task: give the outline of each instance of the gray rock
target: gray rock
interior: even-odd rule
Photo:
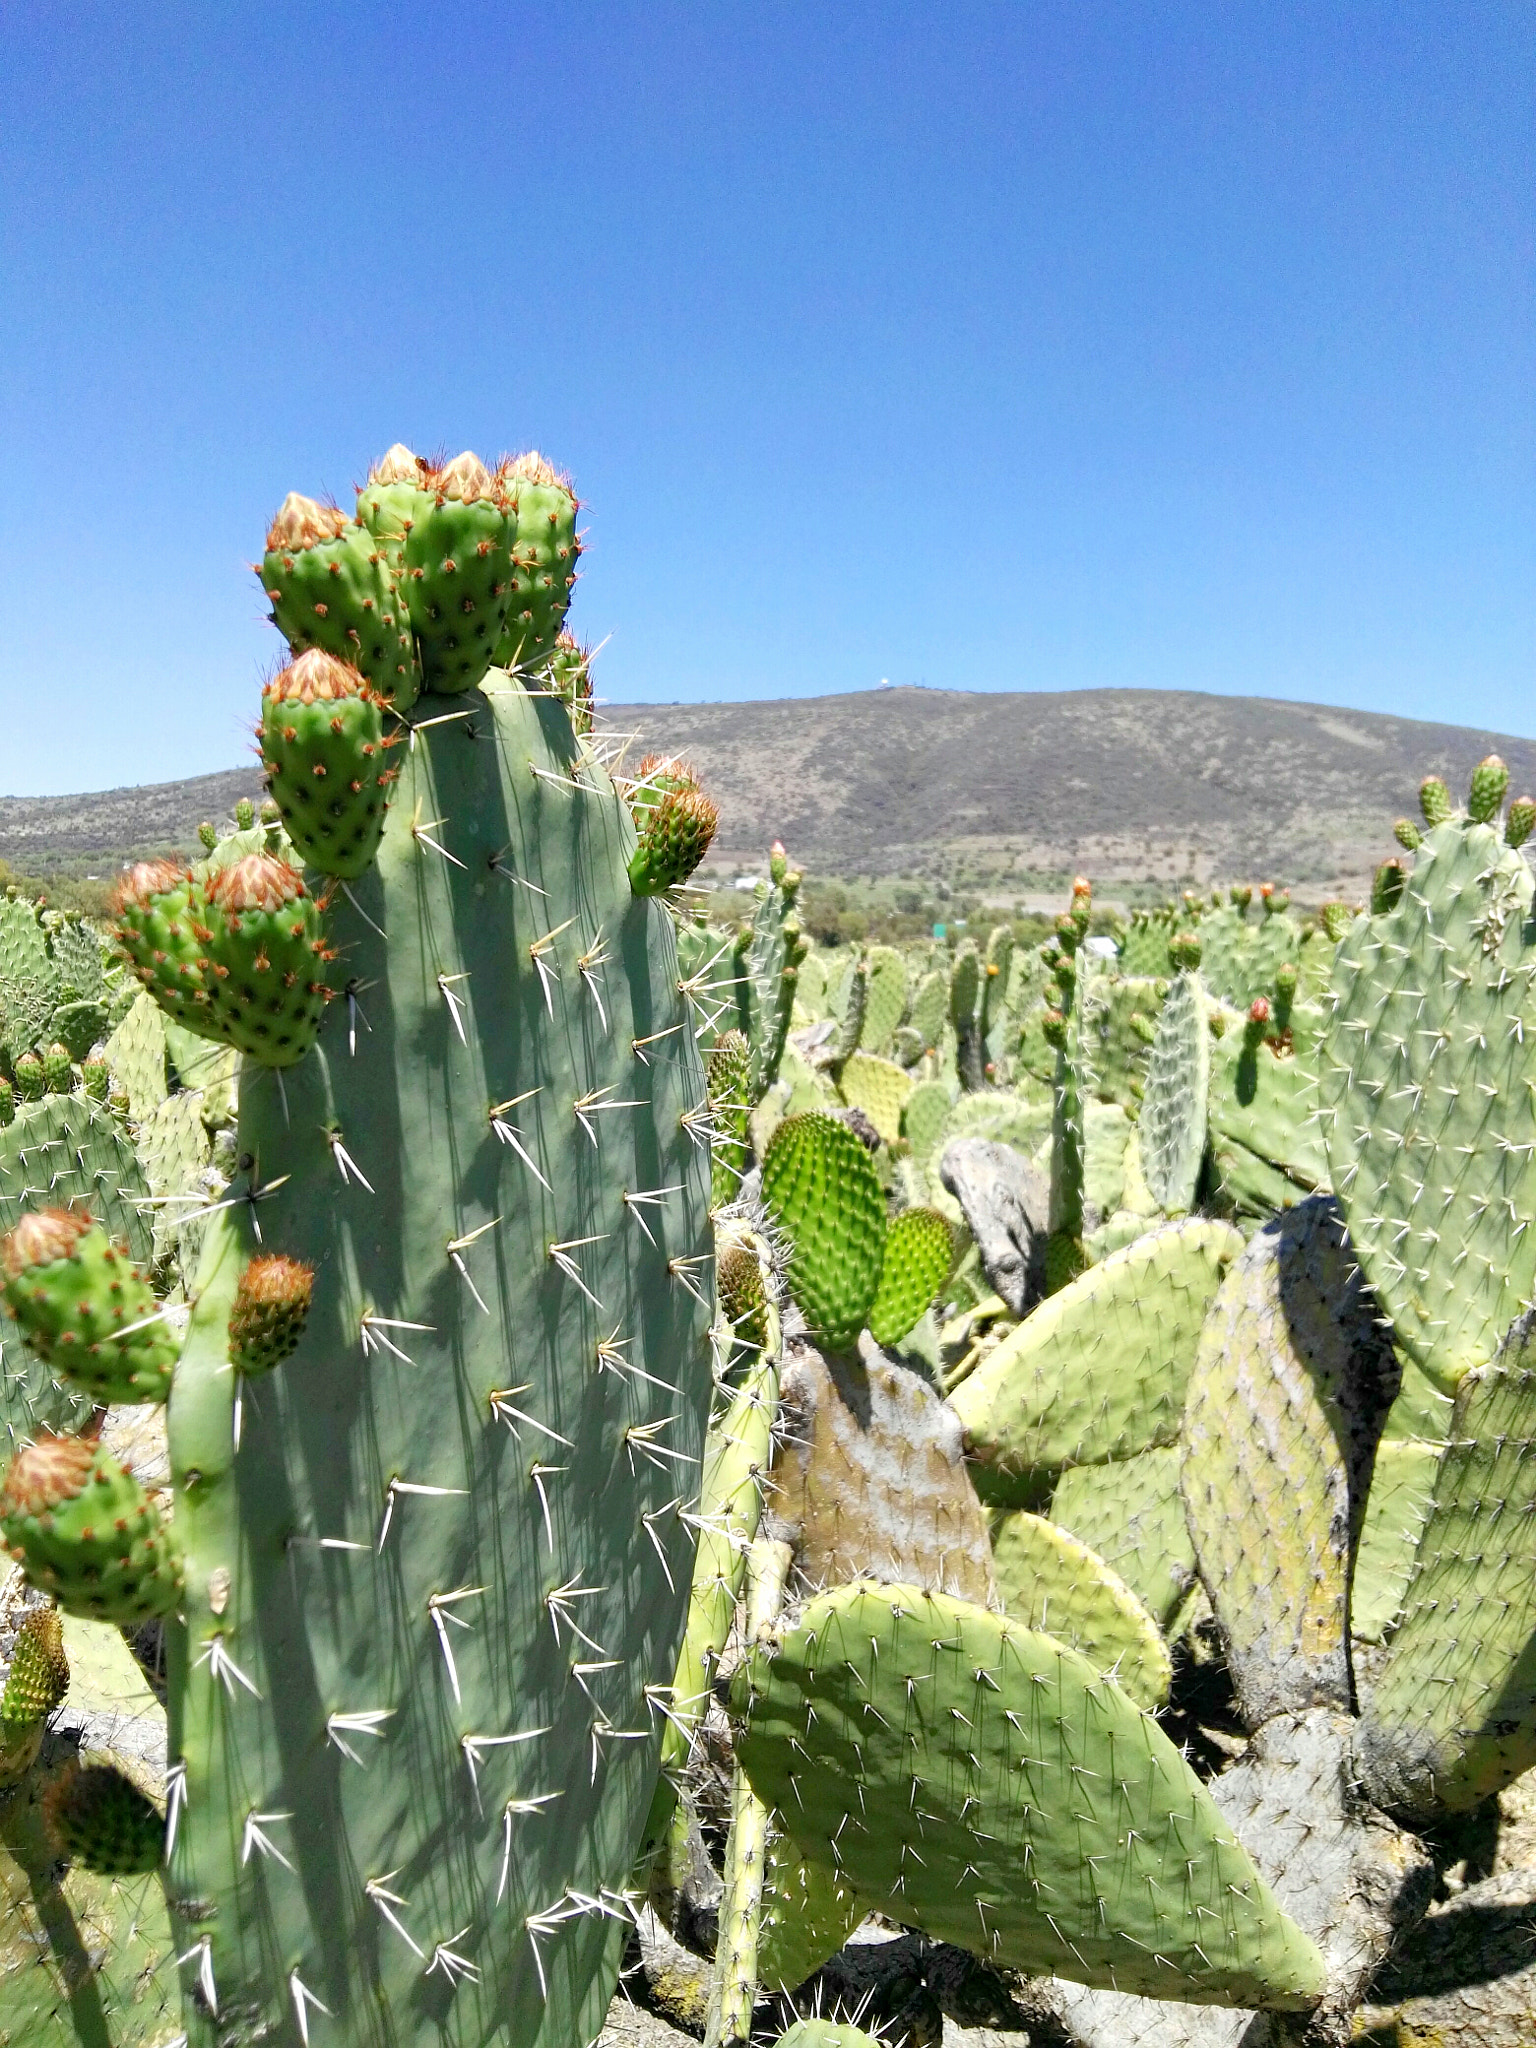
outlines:
[[[955,1139],[944,1149],[939,1168],[942,1183],[960,1205],[977,1246],[988,1280],[1015,1316],[1023,1316],[1045,1293],[1045,1246],[1049,1228],[1049,1184],[1046,1176],[1012,1147],[982,1138]]]
[[[1402,1954],[1384,1966],[1356,2020],[1357,2038],[1366,2041],[1434,2043],[1436,2048],[1529,2048],[1536,2036],[1536,1872],[1518,1869],[1468,1887],[1429,1915]]]

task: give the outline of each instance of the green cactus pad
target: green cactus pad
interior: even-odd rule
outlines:
[[[926,1176],[936,1157],[951,1110],[950,1089],[939,1081],[925,1081],[918,1084],[907,1097],[902,1109],[901,1132],[911,1147],[913,1158]]]
[[[1398,1379],[1395,1362],[1332,1198],[1316,1196],[1260,1230],[1223,1280],[1205,1324],[1185,1404],[1182,1489],[1202,1577],[1216,1613],[1246,1722],[1255,1728],[1278,1714],[1325,1704],[1347,1712],[1352,1704],[1347,1615],[1349,1577],[1379,1432]]]
[[[1438,1460],[1432,1498],[1391,1648],[1357,1736],[1357,1760],[1369,1796],[1391,1811],[1418,1816],[1469,1811],[1536,1763],[1536,1465],[1529,1448],[1536,1431],[1536,1351],[1531,1314],[1515,1322],[1494,1360],[1468,1370],[1458,1388],[1447,1444]]]
[[[106,1043],[106,1060],[115,1085],[128,1093],[131,1113],[136,1120],[148,1114],[167,1094],[165,1014],[147,991],[140,991]]]
[[[56,926],[49,935],[49,948],[60,982],[61,1003],[84,1002],[93,1004],[107,1001],[106,965],[100,940],[95,930],[80,917],[69,917]]]
[[[95,1001],[76,1000],[64,1003],[51,1015],[48,1028],[62,1048],[67,1061],[82,1062],[96,1044],[106,1036],[108,1013],[105,1005]]]
[[[868,1315],[868,1328],[878,1345],[895,1345],[908,1335],[938,1295],[953,1265],[953,1241],[948,1221],[935,1210],[922,1207],[905,1210],[891,1222],[887,1234],[878,1290]]]
[[[1209,1117],[1212,1149],[1219,1161],[1222,1153],[1237,1146],[1267,1163],[1304,1193],[1328,1185],[1328,1165],[1319,1112],[1321,1043],[1327,1029],[1327,1013],[1320,1005],[1298,1002],[1290,1009],[1287,1036],[1280,1042],[1244,1031],[1233,1021],[1210,1051]],[[1222,1177],[1236,1185],[1241,1176],[1231,1169]],[[1268,1201],[1265,1212],[1281,1205]]]
[[[1281,1911],[1205,1789],[1164,1734],[1079,1653],[987,1610],[913,1588],[864,1584],[840,1588],[809,1602],[775,1647],[757,1649],[732,1683],[732,1707],[743,1720],[737,1754],[760,1797],[772,1801],[806,1855],[832,1865],[871,1905],[906,1924],[977,1951],[993,1965],[1189,2002],[1309,2009],[1324,1992],[1323,1962],[1312,1944]]]
[[[1193,1218],[1148,1232],[1050,1297],[986,1356],[950,1397],[966,1432],[979,1486],[995,1492],[1001,1483],[1074,1464],[1099,1464],[1176,1441],[1203,1320],[1230,1263],[1244,1249],[1240,1234],[1222,1223]]]
[[[372,863],[381,836],[390,785],[397,772],[388,766],[381,700],[356,669],[317,649],[302,653],[264,687],[260,744],[266,778],[291,842],[308,865],[339,878],[356,878]]]
[[[1050,1500],[1050,1517],[1103,1559],[1120,1576],[1165,1634],[1185,1604],[1196,1575],[1194,1548],[1189,1535],[1180,1484],[1183,1448],[1173,1445],[1144,1451],[1110,1464],[1069,1468],[1063,1472]]]
[[[1447,1393],[1471,1367],[1488,1363],[1507,1328],[1536,1292],[1536,1231],[1512,1225],[1536,1212],[1536,1099],[1528,1086],[1529,1046],[1536,1031],[1536,930],[1531,925],[1532,875],[1522,855],[1506,847],[1491,827],[1454,820],[1432,828],[1414,861],[1411,882],[1394,908],[1355,923],[1336,948],[1334,974],[1337,1001],[1323,1049],[1322,1104],[1329,1170],[1364,1271],[1405,1349]]]
[[[789,1286],[814,1335],[835,1351],[850,1346],[864,1326],[878,1291],[886,1236],[885,1202],[880,1184],[864,1145],[848,1126],[827,1113],[813,1111],[785,1119],[774,1132],[763,1161],[762,1198],[772,1220],[790,1241]]]
[[[908,981],[906,965],[901,954],[894,947],[878,945],[871,948],[868,957],[869,978],[865,1009],[859,1040],[860,1051],[884,1058],[890,1055],[896,1031],[905,1016],[908,997]]]
[[[13,1121],[0,1132],[0,1231],[13,1230],[27,1211],[42,1204],[89,1206],[112,1238],[126,1244],[135,1263],[148,1266],[152,1257],[152,1237],[148,1214],[149,1188],[134,1147],[113,1114],[81,1095],[55,1096],[20,1107]]]
[[[1442,1446],[1428,1441],[1384,1438],[1378,1447],[1350,1584],[1350,1629],[1356,1639],[1375,1644],[1382,1641],[1401,1610],[1412,1577],[1418,1545],[1429,1516]]]
[[[1174,978],[1162,1007],[1149,1060],[1139,1128],[1141,1164],[1148,1188],[1160,1207],[1170,1213],[1187,1213],[1192,1207],[1205,1148],[1211,1041],[1200,973],[1185,971]]]
[[[858,1050],[842,1066],[838,1075],[838,1090],[846,1103],[865,1112],[885,1143],[893,1143],[901,1134],[902,1114],[914,1085],[910,1074],[892,1061]]]
[[[770,1833],[764,1872],[757,1975],[765,1991],[792,1993],[843,1948],[866,1914],[863,1904],[831,1865],[806,1859],[780,1823]]]
[[[807,941],[801,935],[796,906],[801,879],[799,871],[789,867],[781,845],[770,859],[770,880],[761,893],[740,957],[740,976],[737,992],[740,1026],[748,1040],[752,1056],[750,1097],[759,1103],[778,1077],[801,968],[807,952]]]
[[[62,982],[38,908],[13,892],[0,899],[0,1050],[14,1063],[40,1041],[61,998]]]
[[[100,1404],[163,1402],[167,1397],[179,1345],[161,1317],[147,1277],[103,1228],[83,1212],[55,1208],[30,1212],[0,1241],[4,1300],[35,1354]]]
[[[665,910],[628,889],[629,818],[603,769],[579,757],[562,706],[497,674],[451,704],[469,717],[416,728],[375,863],[332,908],[335,946],[362,991],[354,1033],[345,1003],[331,1005],[309,1057],[277,1078],[248,1059],[242,1066],[235,1205],[212,1218],[168,1418],[178,1537],[188,1562],[183,1621],[170,1632],[172,1747],[186,1789],[168,1869],[189,2003],[203,1973],[244,2027],[298,2044],[295,1981],[332,2016],[305,2006],[315,2048],[364,2048],[384,2030],[403,2048],[501,2037],[523,2048],[565,2048],[599,2033],[620,1963],[621,1923],[582,1900],[616,1900],[633,1870],[655,1789],[665,1690],[676,1668],[694,1539],[689,1523],[710,1390],[713,1293],[705,1088]],[[229,1372],[229,1324],[241,1272],[262,1251],[314,1266],[314,1293],[302,1339],[287,1363],[254,1385]],[[241,1847],[253,1812],[273,1850]]]
[[[180,1556],[159,1512],[137,1480],[107,1451],[89,1439],[43,1435],[13,1457],[0,1494],[0,1529],[13,1556],[21,1561],[31,1582],[52,1595],[67,1612],[122,1623],[139,1622],[170,1612],[179,1602],[183,1584]]]
[[[165,1821],[163,1814],[116,1763],[106,1756],[85,1752],[51,1779],[43,1797],[44,1824],[62,1854],[101,1876],[130,1877],[157,1870],[164,1849]]]
[[[883,2044],[873,2036],[846,2021],[818,2017],[799,2020],[784,2034],[779,2037],[774,2048],[883,2048]]]
[[[298,493],[290,493],[272,524],[259,574],[276,623],[295,655],[313,648],[351,666],[400,711],[407,710],[417,694],[419,677],[409,620],[389,558],[365,525]]]
[[[512,586],[495,658],[497,667],[524,672],[537,668],[556,646],[576,579],[580,545],[574,526],[579,504],[569,483],[535,450],[498,467],[496,482],[508,506],[511,523]]]
[[[69,1687],[70,1671],[63,1644],[62,1623],[57,1608],[39,1607],[26,1612],[17,1629],[0,1704],[0,1728],[8,1740],[13,1731],[42,1723],[62,1701]]]
[[[1156,1622],[1127,1585],[1105,1561],[1054,1521],[1021,1509],[996,1518],[992,1534],[993,1563],[998,1595],[1009,1618],[1078,1650],[1095,1668],[1112,1676],[1130,1700],[1152,1713],[1166,1701],[1171,1680],[1171,1661]]]

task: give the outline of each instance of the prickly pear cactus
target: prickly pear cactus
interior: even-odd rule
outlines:
[[[770,853],[768,883],[763,886],[743,953],[736,995],[740,1026],[751,1048],[750,1100],[758,1102],[777,1078],[794,1002],[799,969],[807,951],[795,907],[802,878],[799,870],[791,867],[782,844],[776,841]],[[855,1045],[862,1025],[862,1011],[853,1028]]]
[[[1157,1624],[1119,1575],[1094,1552],[1050,1519],[1021,1510],[998,1517],[993,1529],[993,1564],[999,1599],[1008,1616],[1077,1650],[1095,1667],[1110,1674],[1130,1699],[1150,1713],[1165,1702],[1171,1680],[1171,1661]]]
[[[1530,1043],[1536,1030],[1536,949],[1531,869],[1493,826],[1454,816],[1432,826],[1412,860],[1412,873],[1393,906],[1356,920],[1338,944],[1334,964],[1335,1010],[1323,1050],[1322,1103],[1329,1166],[1361,1263],[1405,1350],[1449,1393],[1466,1371],[1490,1361],[1505,1332],[1536,1291],[1536,1234],[1521,1222],[1536,1212],[1536,1101],[1529,1087]]]
[[[1140,1123],[1140,1158],[1147,1186],[1158,1205],[1169,1214],[1183,1214],[1192,1209],[1206,1141],[1211,1040],[1206,1017],[1206,998],[1198,969],[1180,971],[1169,989],[1157,1022],[1148,1069]]]
[[[743,1721],[737,1753],[758,1794],[773,1803],[805,1854],[831,1866],[873,1906],[936,1937],[969,1946],[997,1965],[1198,2003],[1310,2009],[1324,1991],[1322,1958],[1280,1909],[1206,1791],[1163,1732],[1077,1652],[977,1606],[907,1587],[862,1584],[835,1589],[807,1603],[774,1644],[755,1650],[732,1684],[732,1705]]]
[[[675,1666],[694,1539],[686,1525],[709,1398],[712,1289],[706,1092],[664,908],[630,891],[631,821],[608,780],[577,748],[561,704],[493,672],[479,692],[464,686],[473,636],[456,640],[444,607],[453,547],[504,516],[475,476],[400,487],[424,518],[400,539],[409,590],[429,625],[429,671],[455,688],[439,724],[423,701],[375,861],[329,909],[337,988],[309,1052],[280,1071],[248,1056],[241,1079],[238,1174],[209,1233],[169,1411],[176,1537],[187,1578],[183,1619],[170,1629],[173,1845],[167,1866],[190,2029],[202,2040],[235,2030],[300,2043],[319,2025],[327,2041],[508,2039],[560,2048],[597,2034],[622,1947],[623,1892],[655,1789],[662,1694]],[[313,1269],[313,1297],[297,1349],[258,1381],[229,1368],[243,1277],[259,1253]]]
[[[1187,1605],[1197,1571],[1180,1489],[1181,1445],[1155,1447],[1108,1464],[1070,1468],[1063,1473],[1051,1497],[1050,1515],[1118,1573],[1165,1633],[1171,1632],[1180,1610]]]

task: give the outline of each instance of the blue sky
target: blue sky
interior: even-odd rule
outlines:
[[[0,496],[6,621],[0,640],[0,792],[48,792],[166,778],[235,764],[277,643],[248,567],[286,490],[347,494],[384,446],[543,448],[575,475],[590,545],[571,623],[604,648],[599,687],[615,700],[779,696],[910,681],[971,688],[1184,687],[1310,699],[1536,734],[1536,293],[1536,8],[1518,4],[1222,4],[669,5],[69,6],[13,0],[0,17],[7,111],[0,137],[0,383],[11,484]]]

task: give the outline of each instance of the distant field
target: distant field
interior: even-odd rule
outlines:
[[[1473,763],[1492,750],[1510,762],[1514,790],[1536,789],[1536,742],[1462,728],[1260,699],[1120,690],[983,694],[902,688],[848,695],[736,704],[613,706],[609,729],[636,733],[631,759],[648,749],[687,753],[722,809],[715,875],[760,864],[768,842],[779,836],[806,868],[839,877],[913,875],[1027,899],[1046,879],[1081,869],[1105,889],[1141,894],[1218,878],[1282,879],[1308,897],[1363,893],[1371,868],[1389,850],[1392,819],[1413,808],[1418,779],[1434,769],[1461,795]],[[0,798],[0,858],[21,873],[109,874],[128,857],[195,846],[198,822],[227,820],[239,795],[260,795],[255,766],[186,781],[59,798]]]

